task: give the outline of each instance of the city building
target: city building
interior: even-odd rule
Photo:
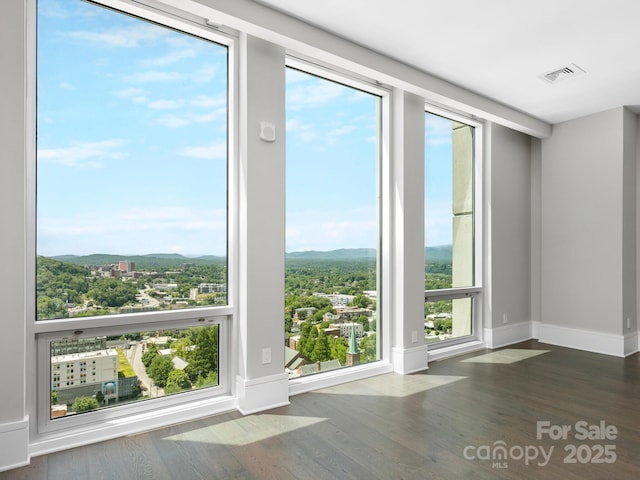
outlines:
[[[95,396],[96,391],[102,391],[105,401],[118,400],[118,373],[117,354],[116,350],[111,349],[107,350],[92,350],[51,356],[51,382],[52,390],[57,392],[59,404],[73,401],[76,397],[87,396]]]
[[[638,379],[625,361],[636,361],[640,343],[639,237],[638,126],[640,73],[636,66],[639,1],[542,0],[537,2],[475,1],[372,2],[362,0],[310,2],[263,0],[110,0],[108,6],[170,24],[170,28],[232,44],[233,99],[227,112],[233,121],[230,176],[230,302],[202,320],[214,319],[227,327],[222,361],[230,368],[222,395],[182,404],[159,399],[145,410],[109,411],[110,421],[88,421],[94,413],[79,415],[56,431],[42,431],[37,421],[48,416],[46,382],[62,383],[47,370],[50,343],[74,334],[96,336],[131,330],[131,325],[117,316],[103,317],[88,330],[80,317],[42,322],[35,321],[36,141],[37,25],[35,0],[0,1],[0,96],[0,142],[3,160],[0,182],[3,276],[1,280],[3,393],[0,416],[0,472],[26,465],[41,455],[230,411],[248,415],[281,407],[280,415],[298,394],[350,381],[415,373],[429,380],[428,364],[447,357],[530,340],[588,353],[589,374],[572,375],[585,364],[564,365],[551,360],[539,369],[558,370],[556,385],[577,391],[564,402],[547,401],[539,419],[564,419],[585,394],[580,383],[611,395],[591,409],[594,422],[614,414],[619,398],[634,397]],[[285,244],[286,64],[350,84],[365,85],[380,92],[383,138],[378,212],[382,220],[378,331],[385,335],[379,363],[288,380],[282,336]],[[458,207],[474,203],[477,247],[470,255],[478,283],[453,293],[473,301],[473,330],[441,349],[424,340],[424,111],[476,125],[481,146],[474,161],[477,196],[464,198],[454,208],[460,230],[472,225]],[[480,418],[472,407],[460,412],[454,429],[438,425],[439,445],[401,444],[402,431],[388,450],[399,456],[420,450],[434,456],[420,459],[436,470],[449,461],[452,474],[474,468],[462,456],[467,425],[488,431],[484,446],[515,435],[504,415],[528,412],[535,396],[547,394],[534,384],[518,383],[529,397],[508,390],[510,379],[502,376],[506,364],[487,362],[469,369],[495,372],[490,385],[474,384],[478,404],[491,388],[501,388],[513,401],[493,417]],[[77,171],[121,158],[119,138],[102,138],[98,131],[85,148],[72,144],[62,149],[42,152],[42,158]],[[604,472],[594,469],[593,477],[636,478],[639,473],[629,452]],[[130,44],[135,41],[103,30],[75,33],[84,40]],[[185,146],[176,153],[209,158],[219,155],[213,145]],[[639,420],[632,407],[624,412],[625,434],[632,438]],[[383,411],[392,399],[378,396],[374,416],[391,421],[395,412]],[[91,187],[115,199],[117,179]],[[126,459],[101,451],[103,465],[110,469]],[[581,475],[556,462],[552,474],[559,478]],[[74,87],[73,71],[59,83],[61,96]],[[313,462],[332,464],[339,448]],[[186,114],[174,118],[184,123],[208,120]],[[411,475],[396,457],[397,478]],[[156,167],[169,173],[181,167],[177,162]],[[124,210],[116,207],[105,215],[117,219]],[[159,329],[150,312],[145,328]],[[321,437],[328,444],[334,441],[333,428]],[[113,98],[88,98],[99,107]],[[115,269],[100,269],[95,275],[115,275]],[[71,179],[59,185],[66,192],[74,187]],[[614,380],[622,383],[617,392],[607,386]],[[516,468],[497,473],[527,475]],[[328,143],[336,137],[327,130],[322,138]],[[159,81],[151,89],[163,99]],[[105,235],[115,234],[102,218]],[[172,135],[184,135],[186,129],[172,128]],[[421,396],[449,388],[439,385]],[[350,398],[358,400],[358,381]],[[170,312],[182,322],[187,314]],[[354,445],[362,440],[347,436]]]

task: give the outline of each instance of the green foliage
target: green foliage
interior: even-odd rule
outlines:
[[[214,386],[218,385],[218,376],[217,372],[212,371],[205,377],[199,377],[196,381],[194,385],[197,388],[201,388],[210,386]]]
[[[125,377],[131,377],[135,376],[135,372],[129,362],[121,348],[116,349],[118,356],[118,372],[119,376]]]
[[[424,302],[424,309],[425,319],[427,315],[443,313],[452,313],[452,305],[453,305],[451,300],[440,300],[442,301],[430,302]]]
[[[84,293],[88,292],[89,282],[87,278],[89,273],[87,269],[80,266],[68,264],[38,255],[36,259],[36,273],[37,319],[63,318],[67,316],[65,303],[82,303]]]
[[[51,405],[54,405],[58,404],[59,399],[58,394],[56,391],[51,391]]]
[[[366,308],[373,303],[373,300],[366,296],[362,294],[357,294],[350,303],[349,305],[352,306],[362,308]]]
[[[135,303],[138,289],[136,284],[113,278],[101,278],[96,280],[87,293],[95,302],[96,304],[107,307],[121,307],[129,303]]]
[[[88,411],[93,410],[99,408],[98,402],[96,398],[90,397],[77,397],[74,402],[72,406],[72,411],[79,413]]]
[[[286,263],[285,292],[289,295],[308,295],[315,292],[322,293],[331,293],[338,291],[343,294],[355,295],[365,290],[376,290],[376,258],[344,259],[317,259],[287,258]]]
[[[443,289],[452,287],[452,276],[449,274],[437,274],[427,273],[425,279],[425,289],[430,290]]]
[[[313,349],[309,357],[313,361],[325,361],[331,359],[331,351],[328,339],[323,329],[317,329],[317,338],[315,339]]]
[[[193,383],[200,377],[205,377],[211,372],[217,372],[218,364],[218,326],[212,327],[198,327],[194,330],[197,332],[194,344],[194,348],[186,360],[190,363],[186,368],[186,372]]]
[[[98,390],[95,395],[95,398],[99,405],[100,405],[103,403],[104,399],[104,394],[99,390]]]
[[[377,360],[377,339],[375,333],[368,336],[364,337],[360,343],[359,347],[361,352],[361,360],[363,363]]]
[[[147,346],[146,350],[142,356],[141,360],[146,369],[151,365],[151,364],[155,357],[159,355],[157,346],[152,343]]]
[[[191,388],[191,382],[187,373],[181,370],[174,369],[168,375],[165,389],[165,393],[174,393]]]
[[[318,337],[318,328],[314,324],[309,331],[308,337],[304,345],[303,349],[300,350],[303,355],[307,358],[311,359],[315,345],[316,340]]]
[[[332,359],[337,359],[342,365],[346,365],[346,353],[348,349],[348,342],[346,338],[340,337],[329,337],[330,354]]]
[[[171,360],[168,356],[158,355],[152,360],[150,365],[147,369],[147,373],[157,386],[162,387],[166,385],[168,377],[170,373],[173,369],[173,364]]]
[[[361,315],[354,319],[355,322],[360,323],[363,327],[363,332],[365,332],[369,331],[369,319],[366,315]]]

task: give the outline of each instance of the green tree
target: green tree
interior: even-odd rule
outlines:
[[[214,386],[218,384],[218,376],[217,372],[212,371],[205,377],[199,377],[193,385],[197,388],[201,388],[209,386]]]
[[[198,327],[196,338],[194,344],[194,348],[189,357],[189,364],[185,369],[192,382],[196,381],[200,377],[205,377],[211,372],[217,372],[218,360],[218,326],[210,327]]]
[[[368,297],[362,294],[356,294],[350,304],[348,305],[361,308],[367,308],[373,301]]]
[[[304,352],[309,339],[309,335],[311,330],[311,324],[308,322],[302,322],[300,328],[300,337],[297,343],[296,347],[297,351],[301,352],[304,356]]]
[[[180,370],[172,370],[169,374],[166,385],[164,389],[165,394],[171,394],[180,392],[191,388],[191,383],[188,376],[184,371]]]
[[[368,336],[364,337],[360,343],[359,347],[361,352],[361,358],[363,359],[363,363],[366,362],[375,361],[377,358],[377,341],[375,333]]]
[[[127,282],[113,278],[105,278],[103,279],[98,279],[87,293],[98,305],[117,308],[127,304],[136,302],[136,297],[138,293],[138,289],[136,284]]]
[[[363,327],[363,332],[365,332],[369,331],[369,321],[368,317],[364,315],[359,315],[355,320],[355,322],[360,323]]]
[[[147,370],[148,375],[154,382],[157,386],[162,387],[166,385],[168,377],[170,373],[173,369],[173,364],[171,360],[168,356],[161,355],[157,355],[153,360]]]
[[[99,408],[98,401],[92,397],[84,397],[77,397],[74,401],[72,407],[72,411],[78,413],[84,412],[92,410]]]
[[[150,366],[155,357],[159,355],[158,348],[155,344],[147,344],[147,347],[141,358],[143,365],[147,368]]]
[[[346,339],[342,337],[329,337],[330,354],[332,359],[337,359],[343,366],[346,362],[346,354],[348,347],[348,343]]]
[[[51,394],[51,405],[55,405],[58,404],[58,394],[56,391],[52,391]]]
[[[323,329],[317,329],[318,333],[315,341],[313,350],[309,358],[314,361],[325,361],[331,359],[331,351],[327,335],[325,333]]]
[[[315,344],[318,337],[318,330],[317,326],[313,325],[309,331],[309,335],[304,345],[303,349],[300,350],[303,355],[304,356],[310,359],[312,358],[312,354],[315,347]]]
[[[191,382],[187,373],[182,370],[174,369],[169,373],[166,386],[175,385],[181,390],[190,389],[191,387]]]
[[[103,395],[102,391],[98,390],[95,395],[95,398],[99,405],[103,405],[102,404],[104,400],[104,393]]]

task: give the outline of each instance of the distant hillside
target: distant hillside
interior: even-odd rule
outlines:
[[[441,246],[425,247],[425,263],[452,263],[452,245],[443,245]]]
[[[353,249],[340,249],[328,251],[311,251],[293,252],[285,254],[287,259],[323,260],[343,260],[366,259],[376,259],[376,250],[367,248],[355,248]]]
[[[49,257],[55,260],[77,265],[103,265],[116,264],[120,261],[136,262],[136,269],[141,270],[162,267],[176,266],[183,263],[188,263],[198,265],[205,265],[223,262],[226,258],[210,255],[195,257],[189,257],[175,253],[154,253],[146,255],[130,255],[96,254],[82,256],[70,255],[64,255]],[[339,249],[328,251],[314,251],[316,250],[286,253],[286,258],[292,260],[296,259],[303,260],[330,260],[334,261],[347,260],[371,260],[376,258],[376,250],[371,248],[353,248],[351,249]],[[444,245],[425,248],[425,263],[452,263],[452,245]]]
[[[62,255],[49,258],[67,263],[85,266],[86,265],[105,265],[116,264],[120,261],[124,261],[135,262],[137,270],[154,269],[161,267],[165,267],[176,266],[183,263],[188,263],[198,265],[208,265],[225,261],[225,257],[219,257],[211,255],[196,257],[188,257],[175,253],[169,254],[156,253],[145,255],[125,255],[103,254],[94,254],[82,256],[70,255]]]

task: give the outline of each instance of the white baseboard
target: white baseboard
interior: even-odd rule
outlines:
[[[31,456],[42,455],[124,436],[143,432],[179,423],[190,421],[209,416],[236,410],[237,402],[235,397],[227,396],[222,396],[211,399],[202,400],[128,416],[118,419],[110,420],[73,431],[66,431],[61,435],[55,433],[43,435],[31,443],[29,450]]]
[[[540,323],[539,328],[539,341],[544,343],[604,354],[620,357],[625,357],[625,336],[587,330],[578,329],[558,326],[545,323]],[[633,339],[628,344],[633,345]]]
[[[510,324],[491,329],[486,327],[483,332],[484,336],[484,340],[488,347],[492,349],[498,348],[535,338],[533,334],[534,327],[532,322],[522,322],[520,323]]]
[[[441,347],[433,344],[429,345],[428,360],[430,362],[442,360],[452,357],[465,354],[470,353],[487,348],[485,341],[474,340],[467,342]]]
[[[238,410],[244,415],[250,414],[282,406],[289,405],[289,396],[288,375],[284,373],[253,379],[245,379],[241,377],[236,377],[236,389],[238,401]]]
[[[416,347],[406,348],[394,347],[392,350],[392,357],[393,369],[396,373],[407,374],[425,370],[428,368],[428,349],[427,345],[423,345]]]
[[[22,421],[0,424],[0,445],[3,445],[0,449],[0,472],[24,466],[30,464],[29,447],[29,423],[28,418]]]
[[[624,356],[628,356],[638,352],[640,345],[640,332],[632,332],[624,335]]]
[[[374,363],[366,364],[333,370],[327,372],[293,379],[289,381],[289,394],[291,396],[337,385],[387,373],[394,371],[390,363],[376,362]]]

